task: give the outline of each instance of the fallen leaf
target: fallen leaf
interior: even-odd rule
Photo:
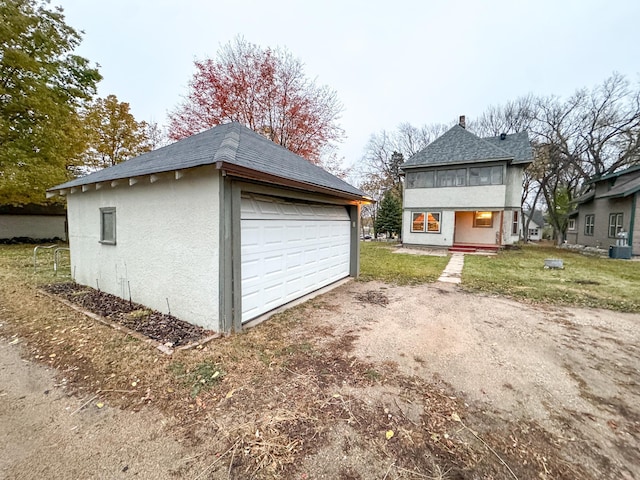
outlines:
[[[19,339],[17,338],[15,339],[8,344],[10,345],[14,345],[18,343],[19,341]]]
[[[232,397],[235,391],[236,390],[231,390],[226,394],[225,398],[227,398],[227,399]]]
[[[167,392],[169,393],[173,393],[174,391],[174,389],[172,388],[167,388]]]
[[[461,422],[461,420],[458,414],[454,412],[454,413],[451,414],[451,418],[452,420],[457,422]]]
[[[134,387],[138,386],[137,385],[137,381],[134,381],[130,384]]]
[[[220,376],[220,372],[219,371],[215,371],[212,376],[213,379],[218,378],[216,377]]]
[[[104,403],[103,402],[100,402],[96,403],[97,408],[101,409],[102,408],[104,407]]]
[[[387,440],[389,440],[394,436],[394,432],[392,430],[388,430],[385,435]]]
[[[49,358],[54,358],[57,356],[55,355],[57,354],[53,353],[49,355]]]

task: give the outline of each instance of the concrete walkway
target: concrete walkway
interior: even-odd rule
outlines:
[[[464,253],[453,253],[446,267],[438,279],[439,282],[458,284],[461,282],[461,274],[463,269],[464,263]]]

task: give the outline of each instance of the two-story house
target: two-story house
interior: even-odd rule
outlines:
[[[526,132],[482,139],[466,129],[463,115],[460,122],[419,152],[408,159],[401,167],[405,177],[403,201],[403,244],[447,247],[451,250],[471,251],[479,249],[496,249],[519,241],[522,190],[524,168],[533,161],[533,152]]]
[[[590,181],[587,192],[577,200],[577,209],[569,215],[566,237],[567,243],[608,249],[610,245],[616,245],[619,239],[619,234],[624,231],[626,235],[626,243],[631,247],[631,255],[640,255],[640,210],[638,203],[640,188],[640,166],[634,166],[619,172],[595,178]]]

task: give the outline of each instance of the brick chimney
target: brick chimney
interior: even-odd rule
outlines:
[[[466,129],[466,120],[464,115],[461,115],[459,118],[459,124],[461,127]]]

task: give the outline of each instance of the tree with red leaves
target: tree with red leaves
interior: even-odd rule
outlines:
[[[285,49],[264,49],[259,46],[248,42],[240,36],[220,49],[215,59],[195,61],[196,71],[189,85],[189,92],[185,99],[169,116],[169,137],[175,141],[223,123],[237,121],[317,165],[324,148],[343,138],[343,131],[337,123],[343,108],[334,90],[326,86],[320,86],[305,76],[302,62]]]

